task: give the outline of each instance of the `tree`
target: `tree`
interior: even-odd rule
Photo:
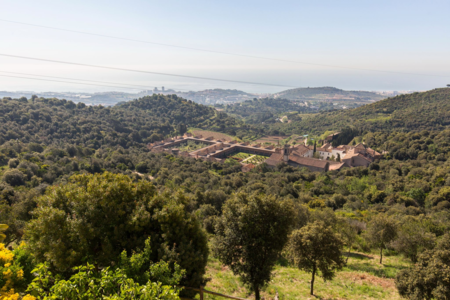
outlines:
[[[292,263],[301,270],[312,273],[310,289],[310,294],[314,295],[314,284],[316,272],[320,270],[321,276],[324,280],[329,280],[333,279],[335,275],[335,271],[340,269],[344,266],[345,262],[342,256],[341,251],[343,247],[343,243],[339,235],[335,234],[330,226],[326,226],[322,221],[315,221],[292,233],[286,248],[287,256]]]
[[[370,244],[380,249],[380,265],[382,263],[383,248],[386,248],[386,245],[392,241],[397,237],[397,226],[395,222],[391,219],[383,214],[375,215],[368,224],[368,228],[365,235],[366,239],[368,240]]]
[[[100,267],[107,267],[116,264],[123,249],[128,253],[144,248],[146,239],[151,238],[152,244],[151,261],[164,260],[172,266],[177,262],[187,273],[181,284],[195,287],[204,283],[203,277],[207,260],[208,252],[206,235],[196,217],[190,213],[187,205],[188,201],[182,193],[170,194],[166,193],[158,194],[152,183],[145,181],[132,182],[131,177],[107,173],[101,174],[72,176],[67,184],[48,189],[46,194],[37,200],[38,206],[33,212],[34,218],[27,226],[26,235],[36,258],[40,262],[50,261],[51,268],[61,273],[70,274],[72,268],[87,262]]]
[[[256,300],[260,300],[260,290],[271,278],[273,268],[287,240],[288,234],[294,221],[294,214],[293,203],[289,200],[284,200],[271,196],[259,196],[255,194],[250,195],[243,193],[239,193],[224,204],[222,216],[216,220],[216,235],[213,241],[214,252],[222,263],[230,267],[235,275],[239,275],[242,281],[254,291]]]
[[[434,233],[429,232],[420,217],[407,216],[400,222],[402,223],[400,227],[398,232],[398,236],[392,243],[392,245],[396,251],[403,254],[413,262],[417,262],[417,258],[419,253],[425,250],[431,250],[435,245],[436,237]]]
[[[445,246],[438,245],[435,250],[428,250],[418,256],[418,263],[414,264],[410,269],[400,271],[397,275],[395,283],[400,295],[403,297],[414,300],[431,299],[445,300],[450,299],[450,252],[447,241]],[[447,233],[446,238],[450,241],[450,237]]]
[[[187,129],[187,126],[184,124],[178,124],[177,127],[177,133],[180,135],[184,135],[182,134],[186,133]]]
[[[351,219],[339,218],[338,221],[338,229],[339,231],[342,235],[343,240],[348,249],[347,257],[346,260],[346,264],[348,261],[348,259],[350,255],[352,247],[357,237],[357,230],[353,225],[352,227]]]

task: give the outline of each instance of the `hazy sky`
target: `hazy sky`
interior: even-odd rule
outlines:
[[[112,1],[0,0],[0,19],[9,20],[162,43],[318,64],[440,76],[424,76],[324,67],[298,63],[273,61],[219,54],[103,38],[9,23],[0,21],[0,53],[160,72],[303,87],[310,86],[334,86],[345,89],[368,90],[422,90],[446,86],[450,81],[450,1],[394,1],[272,1],[194,1],[156,1],[142,0]],[[148,87],[161,86],[197,90],[205,88],[234,88],[252,92],[275,92],[286,88],[220,82],[81,67],[4,57],[0,57],[0,71],[16,72],[143,85]],[[108,88],[0,77],[0,90],[69,91],[104,91],[108,90],[135,91],[117,88]]]

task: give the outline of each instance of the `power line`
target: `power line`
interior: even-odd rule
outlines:
[[[135,85],[131,84],[127,84],[112,82],[99,81],[91,80],[80,79],[63,77],[53,76],[40,75],[36,74],[22,73],[14,72],[0,71],[2,73],[25,75],[41,77],[52,78],[68,80],[82,81],[89,82],[103,83],[110,84],[120,85],[121,86],[116,86],[114,87],[119,87],[137,89],[144,89],[151,90],[152,88],[145,86]],[[175,88],[173,89],[189,91],[188,90],[184,89]]]
[[[4,77],[17,78],[27,79],[43,81],[57,82],[74,84],[85,85],[97,86],[108,87],[120,88],[137,90],[139,89],[137,88],[122,87],[107,85],[94,84],[88,83],[75,82],[56,80],[48,79],[36,78],[19,76],[5,75],[1,75],[0,73],[0,76]]]
[[[445,75],[423,74],[403,72],[383,70],[372,69],[333,65],[324,64],[312,63],[268,57],[243,54],[208,49],[191,47],[148,41],[108,35],[89,32],[74,30],[42,25],[13,21],[4,19],[0,19],[0,21],[5,22],[18,24],[35,27],[55,30],[75,33],[101,37],[113,39],[130,41],[134,42],[150,44],[169,47],[176,48],[198,51],[220,54],[266,60],[292,63],[315,66],[333,68],[345,69],[363,71],[409,75],[420,76],[441,77],[446,78],[450,77]]]
[[[0,52],[0,56],[9,57],[40,61],[51,62],[56,63],[73,65],[105,69],[134,72],[150,74],[159,75],[179,77],[186,78],[206,80],[226,82],[236,83],[257,85],[268,86],[282,87],[293,88],[293,86],[282,85],[278,84],[263,83],[242,81],[235,80],[219,79],[215,78],[184,75],[147,71],[130,69],[105,66],[96,65],[80,63],[71,62],[54,60],[38,58],[22,56],[6,54],[1,54]]]

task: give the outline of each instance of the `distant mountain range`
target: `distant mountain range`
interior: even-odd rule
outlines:
[[[377,101],[385,98],[391,95],[364,91],[346,91],[332,87],[315,87],[313,88],[302,88],[292,89],[273,94],[255,94],[233,89],[211,89],[200,91],[193,91],[185,92],[172,90],[158,91],[155,93],[170,94],[175,94],[180,97],[205,105],[226,104],[241,102],[255,98],[281,98],[296,101],[322,102],[325,101],[343,104],[354,104],[359,105]],[[138,93],[112,92],[90,93],[56,92],[48,92],[38,93],[31,91],[22,91],[16,92],[0,91],[0,97],[6,97],[19,98],[23,96],[28,98],[35,94],[41,97],[71,100],[75,102],[83,102],[87,104],[97,105],[101,104],[107,106],[115,105],[120,102],[123,102],[154,94],[153,90],[145,90]]]

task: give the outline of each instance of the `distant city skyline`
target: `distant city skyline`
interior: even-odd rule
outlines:
[[[151,1],[133,0],[122,3],[99,1],[62,2],[53,0],[12,2],[0,0],[3,13],[2,18],[21,22],[188,47],[303,62],[308,64],[273,61],[124,41],[9,23],[0,21],[1,53],[118,67],[194,76],[220,78],[228,80],[262,82],[299,87],[312,87],[331,86],[347,90],[388,91],[399,90],[426,90],[450,84],[450,21],[447,16],[450,6],[449,1],[378,1],[373,3],[357,1],[324,1],[317,3],[302,1],[273,2],[269,1],[229,1],[225,2],[205,1]],[[199,90],[215,88],[236,89],[252,93],[275,93],[287,88],[220,82],[124,72],[0,57],[0,71],[31,73],[42,75],[117,82],[146,86],[150,89],[163,86],[175,89]],[[0,90],[16,91],[21,90],[68,92],[92,92],[109,91],[138,92],[134,90],[50,82],[0,76]],[[311,64],[342,66],[347,68],[324,67]],[[389,72],[364,71],[360,69],[380,70]]]

